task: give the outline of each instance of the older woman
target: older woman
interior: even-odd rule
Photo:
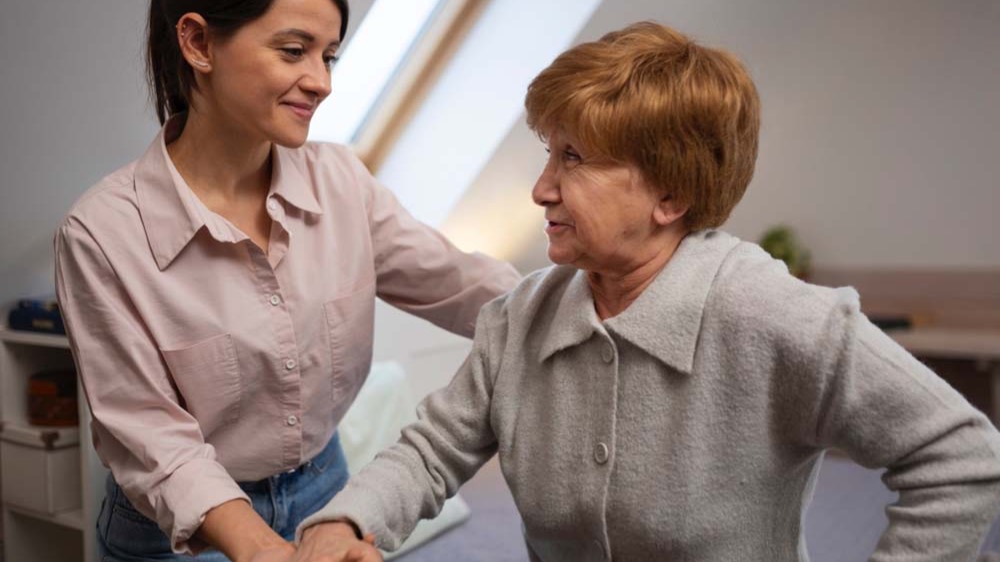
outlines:
[[[450,385],[422,402],[419,422],[405,429],[399,443],[381,455],[299,531],[345,537],[336,547],[346,551],[358,533],[375,534],[379,546],[393,550],[423,517],[429,517],[495,453],[523,519],[529,555],[534,561],[651,560],[784,562],[807,560],[800,522],[825,449],[836,446],[866,467],[888,467],[884,482],[900,495],[872,561],[955,561],[971,559],[998,506],[1000,437],[989,421],[950,387],[883,334],[862,315],[854,290],[821,288],[801,282],[758,247],[717,230],[740,199],[752,177],[758,144],[759,102],[751,77],[731,54],[697,45],[676,31],[643,22],[564,52],[530,84],[526,104],[529,124],[547,141],[550,157],[532,196],[544,208],[552,267],[533,274],[509,294],[482,308],[473,351]]]

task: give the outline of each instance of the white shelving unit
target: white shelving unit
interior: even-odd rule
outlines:
[[[90,428],[90,413],[78,381],[79,411],[79,446],[82,496],[80,508],[51,514],[38,512],[3,503],[2,508],[4,559],[11,562],[98,562],[95,525],[104,494],[104,483],[107,472],[93,451]],[[14,426],[31,429],[27,413],[27,388],[30,375],[45,369],[71,368],[73,364],[67,337],[14,331],[0,327],[0,413],[5,428]],[[0,498],[9,495],[0,492]]]

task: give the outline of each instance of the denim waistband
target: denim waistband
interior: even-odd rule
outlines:
[[[289,478],[304,471],[314,464],[324,468],[330,462],[340,449],[339,444],[339,435],[336,431],[323,449],[313,457],[297,467],[293,469],[256,481],[245,481],[237,482],[241,489],[247,493],[267,491],[273,486],[281,480]]]

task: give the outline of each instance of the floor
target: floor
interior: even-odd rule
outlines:
[[[805,518],[805,534],[811,562],[866,562],[887,524],[884,507],[896,499],[896,495],[886,489],[880,479],[880,471],[868,470],[843,457],[828,455],[821,469],[813,499]],[[442,560],[461,560],[465,562],[528,562],[521,534],[520,522],[513,502],[502,480],[498,464],[494,459],[461,489],[461,495],[469,504],[473,512],[469,521],[406,555],[396,558],[397,562],[438,562]],[[1000,524],[994,523],[983,549],[1000,551]]]

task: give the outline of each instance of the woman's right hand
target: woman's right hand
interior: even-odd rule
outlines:
[[[353,525],[340,521],[334,521],[315,525],[306,529],[302,536],[302,540],[295,555],[287,562],[384,562],[381,554],[374,546],[374,535],[366,535],[363,540],[358,540]]]
[[[286,544],[260,550],[255,553],[249,562],[290,562],[296,551],[293,545],[286,543]]]

